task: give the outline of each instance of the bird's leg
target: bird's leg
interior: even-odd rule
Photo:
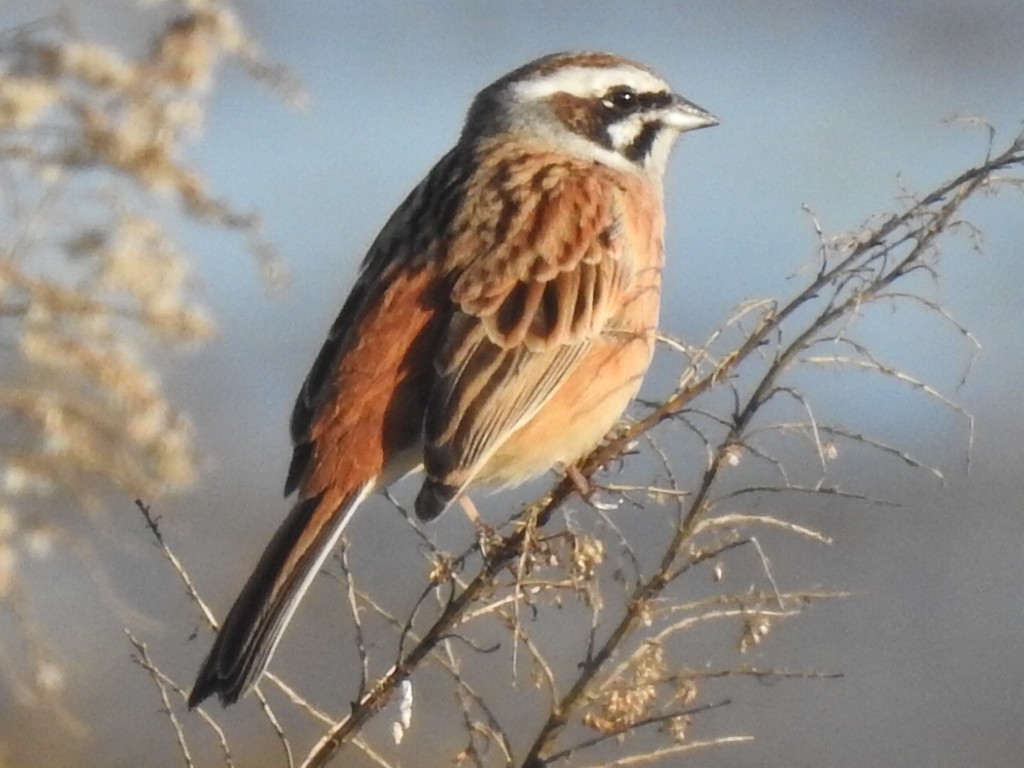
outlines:
[[[500,540],[493,527],[483,521],[476,506],[469,496],[464,493],[459,497],[459,504],[469,520],[473,524],[481,554],[486,558],[490,549],[490,545]]]
[[[464,512],[474,527],[479,532],[484,526],[478,510],[468,494],[463,493],[459,499],[459,503]]]
[[[587,477],[583,475],[577,464],[571,464],[566,466],[566,476],[574,486],[581,498],[588,501],[593,492],[593,489]]]

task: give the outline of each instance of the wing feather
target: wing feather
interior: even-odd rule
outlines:
[[[603,333],[633,272],[621,235],[620,204],[622,190],[598,174],[554,172],[548,166],[536,175],[544,182],[525,186],[527,198],[508,197],[503,214],[495,217],[505,238],[491,249],[476,254],[453,284],[452,297],[455,309],[436,368],[437,376],[426,408],[424,461],[432,494],[446,488],[437,504],[448,505],[510,435],[534,416],[558,389],[596,338]],[[424,502],[419,514],[432,517],[443,509]],[[495,233],[473,232],[479,243],[496,242]]]

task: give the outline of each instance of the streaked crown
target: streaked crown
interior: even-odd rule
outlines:
[[[587,159],[660,178],[673,142],[683,132],[716,125],[718,121],[712,114],[673,92],[665,81],[644,65],[608,53],[570,52],[550,55],[533,61],[497,80],[478,94],[468,114],[463,141],[504,132],[520,133],[548,140],[559,149]]]

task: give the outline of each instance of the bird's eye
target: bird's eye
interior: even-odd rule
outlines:
[[[616,87],[607,92],[602,101],[603,105],[607,108],[620,112],[630,112],[636,109],[639,103],[638,96],[635,90],[629,87]]]

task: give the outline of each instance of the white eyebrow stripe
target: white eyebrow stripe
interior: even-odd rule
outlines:
[[[638,92],[668,92],[670,89],[664,81],[648,72],[630,66],[606,67],[599,68],[576,66],[562,69],[546,76],[518,83],[514,87],[516,95],[523,101],[542,99],[555,94],[563,92],[586,98],[601,96],[614,86],[631,86]]]

